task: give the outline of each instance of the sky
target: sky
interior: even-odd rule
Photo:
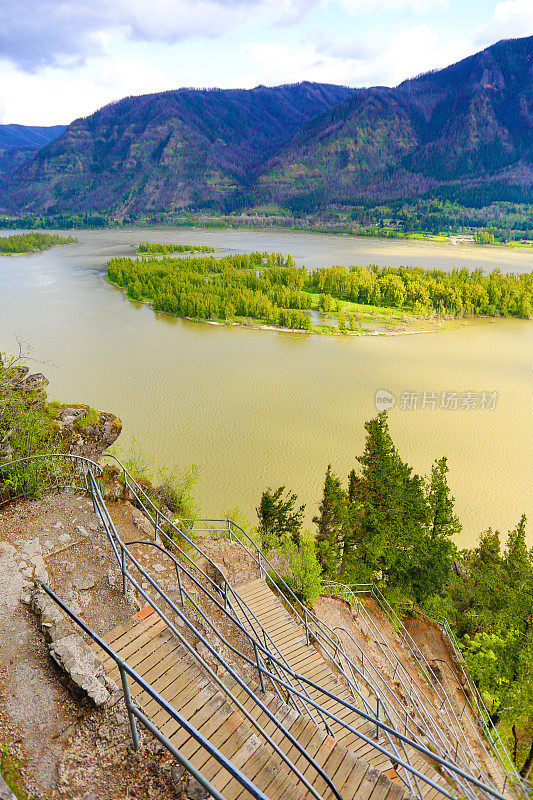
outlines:
[[[124,96],[188,87],[248,88],[309,80],[354,86],[393,85],[423,72],[451,64],[501,39],[533,35],[533,0],[0,0],[0,122],[34,125],[66,124]]]

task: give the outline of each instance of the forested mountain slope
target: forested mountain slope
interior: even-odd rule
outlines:
[[[59,125],[46,127],[40,126],[29,126],[14,124],[2,124],[0,128],[0,177],[11,173],[36,154],[38,150],[62,134],[67,126]]]
[[[404,82],[395,88],[379,87],[356,90],[338,86],[306,83],[248,90],[183,90],[123,99],[71,124],[66,131],[0,185],[0,211],[110,211],[127,214],[209,206],[228,209],[275,201],[303,211],[364,198],[375,200],[415,196],[444,187],[460,187],[493,199],[505,199],[510,190],[527,201],[533,178],[533,37],[503,41],[449,67]]]
[[[339,106],[310,123],[269,164],[260,180],[261,196],[282,199],[300,197],[305,207],[305,200],[343,200],[364,196],[374,199],[416,195],[445,183],[459,182],[464,186],[502,183],[529,186],[533,178],[533,37],[501,42],[448,68],[404,82],[394,89],[380,87],[360,91]]]
[[[43,149],[31,163],[16,173],[1,193],[0,204],[9,209],[119,209],[125,211],[177,208],[210,200],[220,200],[249,183],[261,165],[311,119],[349,96],[353,90],[338,86],[303,83],[270,88],[261,86],[251,90],[202,90],[186,89],[125,99],[105,107],[88,118],[76,120],[57,141]]]

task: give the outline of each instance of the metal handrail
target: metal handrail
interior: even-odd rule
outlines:
[[[348,591],[348,600],[351,604],[356,603],[356,613],[358,617],[362,616],[368,628],[377,638],[375,642],[392,668],[394,666],[394,677],[397,675],[400,682],[412,702],[423,716],[428,726],[442,743],[445,752],[455,751],[455,762],[459,756],[462,763],[466,764],[470,760],[476,765],[476,759],[466,739],[466,749],[459,739],[454,722],[459,726],[459,721],[452,706],[445,688],[441,686],[440,682],[436,676],[432,681],[427,674],[430,668],[426,661],[421,665],[415,656],[415,662],[429,682],[434,686],[437,695],[442,701],[441,708],[438,710],[420,686],[413,679],[412,674],[407,671],[398,656],[391,651],[389,645],[379,640],[380,632],[358,599],[350,596],[354,594],[352,586],[331,582],[327,582],[324,587],[330,592],[332,587],[344,598]],[[444,730],[435,723],[436,714],[441,718],[444,708],[448,719],[449,731],[455,744],[444,738]],[[374,665],[371,660],[367,658],[368,663],[375,672],[377,678],[384,686],[386,691],[394,693],[378,669]],[[348,631],[345,632],[362,654],[361,648]],[[489,760],[497,775],[498,769],[485,749],[485,753]],[[445,699],[441,698],[437,687],[441,687]],[[402,674],[406,676],[410,686],[405,685]],[[395,698],[400,707],[406,711],[402,703]],[[365,593],[369,585],[365,585]],[[391,655],[395,663],[391,662]],[[428,669],[423,668],[425,663]],[[425,707],[427,703],[430,710]],[[480,735],[476,732],[478,740]]]
[[[231,539],[231,530],[230,525],[236,526],[253,545],[259,554],[259,558],[255,559],[261,571],[267,577],[271,577],[266,574],[261,562],[261,556],[267,562],[269,566],[279,579],[293,596],[297,603],[304,608],[304,615],[303,619],[296,611],[297,615],[304,624],[306,628],[306,633],[308,637],[310,633],[315,636],[315,633],[308,628],[307,617],[309,616],[320,625],[320,623],[316,617],[303,606],[275,569],[268,558],[264,555],[250,537],[238,526],[228,520],[200,520],[200,522],[216,522],[220,523],[225,522],[228,524],[228,529]],[[124,473],[140,492],[144,495],[145,499],[152,508],[156,516],[154,520],[146,507],[144,508],[157,531],[158,526],[158,515],[167,523],[194,548],[211,563],[214,563],[182,529],[178,528],[174,522],[161,512],[157,508],[131,475],[124,467]],[[469,781],[474,783],[490,793],[494,794],[495,790],[478,781],[471,773],[467,773],[461,774],[461,771],[455,765],[451,764],[442,758],[442,764],[457,775],[460,775]],[[422,746],[406,738],[406,742],[418,749]],[[438,760],[438,757],[432,751],[428,750],[427,753],[431,758]],[[239,540],[237,536],[233,534],[234,539],[242,545],[247,552],[250,552]],[[129,481],[125,480],[126,486],[132,491],[132,487]],[[390,757],[401,762],[396,755],[392,756],[388,753]],[[394,734],[401,736],[398,731],[391,728]],[[357,712],[361,713],[359,709],[351,708]],[[120,464],[119,460],[114,456],[112,457]],[[324,712],[329,715],[327,709],[323,709]],[[411,765],[406,765],[408,769],[412,769]],[[193,522],[190,520],[183,520],[187,522]],[[314,687],[324,691],[320,687]],[[426,781],[428,779],[423,776]],[[353,731],[358,734],[355,730]]]
[[[396,751],[392,754],[388,751],[369,739],[368,743],[387,755],[392,761],[397,763],[441,792],[446,794],[445,790],[436,784],[432,784],[431,780],[422,774],[417,772],[409,763],[405,763],[398,755]],[[381,726],[386,734],[396,735],[402,740],[419,750],[432,759],[439,761],[439,757],[430,750],[402,735],[392,727],[390,728],[368,714],[368,720],[373,722],[376,726]],[[161,515],[170,526],[212,564],[216,567],[214,563],[182,530],[177,528],[175,524],[164,515]],[[333,715],[328,710],[311,700],[311,704],[361,738],[365,741],[367,740],[361,732],[351,727],[344,721],[337,718]],[[331,698],[337,699],[341,703],[357,713],[366,717],[364,713],[334,695],[332,695],[321,687],[309,681],[302,676],[298,676],[314,688],[322,692]],[[145,497],[148,502],[156,512],[160,513],[151,500],[138,485],[128,472],[128,476]],[[449,769],[457,775],[461,775],[461,770],[454,765],[450,764],[444,759],[442,759],[442,765]],[[480,782],[480,786],[490,793],[491,789]],[[222,637],[218,634],[222,641],[231,649],[231,645]],[[129,490],[136,496],[132,486],[126,481]],[[477,779],[469,776],[465,773],[463,777],[467,777],[475,783]],[[152,523],[157,531],[158,526],[158,522],[152,519]],[[269,673],[269,677],[274,680],[279,680],[279,678]],[[290,690],[292,688],[286,684],[282,684],[286,690]],[[272,654],[266,652],[266,654],[271,660]],[[297,692],[294,692],[303,699],[306,699]],[[218,654],[214,651],[215,657],[219,658]],[[295,677],[297,673],[292,673]],[[260,669],[259,664],[256,668]],[[150,577],[146,577],[151,581]]]
[[[417,662],[424,673],[429,672],[432,676],[431,682],[437,693],[441,690],[443,706],[448,702],[447,713],[451,714],[459,728],[462,716],[458,719],[445,688],[432,670],[424,655],[377,586],[373,584],[349,585],[329,583],[341,588],[343,592],[347,591],[357,594],[371,594],[383,610],[389,617],[394,626],[398,627],[403,633],[402,644],[406,644]],[[508,778],[507,773],[511,772],[520,787],[522,780],[510,758],[496,730],[492,727],[492,735],[483,713],[478,707],[474,709],[469,701],[468,703],[473,713],[479,721],[504,773],[504,785]],[[435,615],[440,618],[440,622],[447,633],[453,650],[471,694],[479,697],[480,703],[488,719],[488,712],[477,689],[473,687],[467,672],[465,663],[454,635],[446,618]],[[498,773],[498,769],[479,734],[471,719],[467,717],[468,724],[484,751],[494,770]],[[430,615],[421,608],[420,613],[431,619]],[[413,603],[402,605],[409,609],[413,608]],[[500,747],[499,752],[494,746],[496,740]],[[506,762],[502,758],[502,752],[506,757]],[[472,753],[473,760],[475,764],[475,758]]]
[[[292,673],[293,676],[304,680],[308,685],[322,693],[328,697],[337,701],[377,727],[427,755],[433,760],[441,765],[446,771],[450,770],[458,776],[465,778],[468,783],[476,786],[489,794],[502,800],[506,800],[505,796],[499,793],[490,787],[484,784],[470,774],[464,772],[455,765],[448,762],[434,753],[408,737],[403,735],[398,731],[372,716],[365,713],[328,691],[322,687],[287,669],[285,665],[281,665],[285,673]],[[258,669],[261,674],[276,682],[286,690],[291,691],[303,701],[309,702],[318,710],[322,711],[330,718],[342,725],[383,753],[409,771],[420,778],[446,796],[453,797],[447,791],[440,786],[434,783],[424,775],[413,768],[411,764],[406,763],[374,741],[365,736],[361,732],[347,724],[316,702],[307,698],[284,681],[266,669],[263,664],[258,661],[256,666],[251,660],[247,659],[252,665]],[[155,524],[153,518],[154,527],[156,531],[161,529],[159,522],[159,518],[169,525],[181,536],[209,561],[214,564],[199,547],[171,520],[159,511],[141,488],[122,465],[118,462],[124,470],[125,483],[131,491],[132,487],[126,477],[127,476],[134,485],[142,494],[155,513]],[[140,571],[145,576],[152,586],[160,595],[174,610],[197,636],[201,638],[201,635],[165,594],[160,588],[140,566],[130,554],[125,552],[124,545],[121,543],[115,530],[116,540],[121,544],[121,557],[118,553],[112,540],[111,541],[115,554],[119,558],[119,562],[123,565],[126,554]],[[98,502],[98,510],[101,516],[103,511],[111,523],[108,513],[100,493],[95,479],[92,473],[89,473],[89,481],[92,485],[93,503],[98,501],[94,497],[100,495]],[[263,575],[265,572],[262,562],[263,559],[273,571],[277,574],[269,559],[264,555],[246,533],[239,526],[235,526],[239,530],[248,538],[258,552],[258,559],[255,559]],[[128,572],[125,576],[154,609],[167,621],[165,616]],[[299,614],[301,621],[305,624],[307,637],[316,635],[308,626],[308,617],[319,622],[313,613],[304,608],[304,615],[303,619]],[[260,706],[262,705],[258,699],[239,678],[234,672],[232,676],[249,693]],[[189,645],[184,639],[168,619],[169,628],[174,631],[186,647]],[[212,648],[207,640],[203,642],[214,657],[220,659],[217,652]],[[293,596],[297,603],[302,606],[290,588],[286,584],[280,576],[278,576],[287,589]],[[207,665],[203,661],[204,667],[217,683],[217,676],[211,671]],[[264,653],[271,662],[273,657],[271,652],[264,648]],[[233,536],[248,553],[248,548],[241,542],[234,532]],[[231,522],[227,521],[230,538],[232,538]],[[194,650],[193,654],[200,662],[201,661]],[[264,707],[264,711],[270,716],[268,708]],[[232,673],[232,669],[225,665],[229,672]],[[262,648],[260,642],[258,647]],[[296,747],[299,744],[295,741]],[[251,719],[253,725],[255,721]],[[150,514],[147,515],[151,518]],[[246,713],[245,709],[242,710]]]
[[[38,584],[46,593],[72,620],[87,635],[111,658],[115,661],[120,672],[132,736],[134,751],[139,749],[139,741],[134,719],[138,718],[200,783],[216,800],[226,800],[223,796],[158,729],[154,726],[146,715],[136,707],[131,697],[127,679],[128,675],[167,713],[213,757],[257,800],[270,800],[267,796],[257,787],[227,758],[184,717],[171,705],[100,637],[43,582],[37,581]]]
[[[67,488],[90,493],[87,477],[88,472],[102,475],[102,467],[87,457],[66,453],[52,453],[24,457],[0,464],[0,478],[11,473],[16,476],[17,470],[29,464],[40,462],[40,472],[36,469],[33,475],[22,473],[23,480],[19,485],[17,480],[13,487],[9,487],[9,476],[7,480],[8,491],[2,492],[2,488],[6,486],[6,477],[0,487],[0,506],[10,502],[34,495],[35,482],[37,478],[50,491],[59,490]],[[69,467],[69,473],[65,474],[58,466],[58,462]],[[77,477],[77,482],[72,481],[73,473]],[[9,490],[13,488],[19,490],[14,492]]]
[[[476,684],[471,680],[457,639],[447,619],[441,615],[426,610],[419,606],[415,606],[416,612],[425,617],[438,623],[448,638],[451,647],[469,691],[470,696],[463,689],[467,701],[473,713],[479,718],[492,747],[497,743],[500,749],[495,751],[500,757],[502,752],[507,756],[507,765],[501,764],[509,771],[513,771],[519,780],[520,776],[508,754],[497,729],[491,721],[490,714]],[[475,708],[471,704],[470,697],[474,700]],[[414,608],[412,603],[409,608]]]
[[[182,529],[178,528],[174,522],[161,512],[127,469],[121,463],[117,457],[110,454],[110,457],[114,459],[119,465],[123,471],[125,488],[129,490],[143,511],[154,527],[154,534],[156,537],[158,533],[173,542],[162,529],[160,522],[161,519],[172,528],[216,569],[216,565]],[[401,762],[394,744],[386,732],[386,737],[389,741],[394,754],[391,758],[394,761]],[[413,789],[407,774],[405,782],[409,789]],[[388,719],[392,722],[385,705],[383,707]],[[309,645],[309,632],[306,628],[307,642]],[[259,564],[261,569],[261,551],[259,551]],[[231,528],[229,528],[230,537],[231,539]],[[344,674],[345,679],[350,679]],[[356,688],[357,693],[361,696]],[[294,697],[294,693],[290,696]]]
[[[98,512],[106,530],[124,578],[128,580],[158,614],[192,656],[200,663],[202,667],[276,752],[298,779],[317,800],[323,800],[323,798],[259,724],[240,701],[236,698],[172,622],[161,610],[128,571],[126,565],[126,556],[139,572],[150,584],[173,611],[232,677],[248,694],[298,751],[313,767],[330,788],[338,800],[342,799],[331,779],[261,700],[256,695],[232,667],[228,664],[211,644],[194,626],[185,614],[178,608],[161,588],[143,568],[121,541],[96,484],[93,480],[93,496]],[[242,658],[261,672],[260,662],[256,664],[243,654]],[[238,652],[219,632],[219,639],[228,647]],[[190,596],[189,598],[198,612],[202,613]]]
[[[205,528],[195,527],[195,532],[204,532],[213,531],[213,525],[217,524],[226,526],[215,529],[216,531],[224,534],[237,543],[254,559],[265,579],[270,581],[274,588],[279,592],[279,587],[266,570],[264,564],[268,565],[269,570],[273,573],[284,588],[284,600],[292,606],[291,610],[304,627],[308,638],[312,635],[316,638],[318,632],[332,643],[329,633],[330,629],[310,611],[302,603],[275,568],[270,560],[260,549],[250,536],[238,525],[227,519],[199,519],[197,523],[210,524]],[[233,529],[236,529],[243,535],[250,544],[256,555],[243,543]],[[316,627],[314,631],[309,627],[309,619],[311,619]],[[477,773],[482,773],[474,759]],[[507,783],[507,776],[502,781],[504,788]],[[374,584],[366,584],[366,588],[372,589]],[[506,766],[499,759],[504,771]],[[291,596],[292,601],[288,599],[286,592]],[[405,632],[408,638],[409,634]]]

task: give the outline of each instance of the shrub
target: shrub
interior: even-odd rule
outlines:
[[[312,607],[321,593],[321,568],[317,560],[314,542],[309,531],[306,531],[298,546],[287,538],[277,552],[276,560],[279,566],[278,570],[285,582],[300,601],[307,607]],[[274,578],[279,588],[282,592],[285,588]]]

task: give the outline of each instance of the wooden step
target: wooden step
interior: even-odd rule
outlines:
[[[388,797],[393,783],[377,772],[379,778],[373,779],[372,765],[383,770],[393,765],[386,758],[353,734],[344,737],[355,753],[344,747],[341,742],[321,731],[307,715],[301,715],[282,703],[272,691],[262,693],[257,685],[249,684],[252,690],[299,743],[298,748],[270,716],[257,705],[256,698],[228,675],[224,680],[230,694],[225,696],[174,636],[156,612],[149,607],[107,635],[106,641],[162,698],[204,736],[272,800],[311,800],[312,796],[247,716],[251,715],[275,744],[326,800],[332,796],[331,789],[307,757],[315,758],[339,788],[347,785],[342,800],[360,800],[359,791],[366,792],[364,800],[400,800],[405,794],[400,786],[400,795]],[[130,689],[133,698],[157,727],[228,800],[247,799],[251,796],[234,777],[186,731],[172,712],[165,709],[131,678]],[[291,666],[325,686],[334,694],[349,697],[316,649],[300,644],[294,649],[294,636],[301,637],[298,627],[288,616],[276,597],[266,588],[271,595],[268,599],[273,615],[278,604],[282,621],[279,629],[272,625],[272,639],[280,632],[279,648]],[[361,726],[368,724],[334,698],[328,698],[317,689],[311,689],[310,694],[318,697],[335,715]],[[107,672],[115,678],[119,677],[115,660],[104,656]],[[263,583],[254,587],[255,596],[263,597],[265,588]],[[372,763],[362,767],[361,755]],[[360,785],[356,794],[351,792],[358,780]],[[336,724],[340,732],[347,730]]]
[[[312,699],[355,730],[364,732],[367,738],[374,738],[374,726],[354,711],[342,704],[340,698],[351,705],[355,703],[350,694],[345,690],[337,677],[334,665],[311,645],[307,645],[304,631],[298,621],[289,614],[279,597],[269,588],[263,579],[257,579],[239,587],[239,592],[254,615],[261,623],[283,659],[279,657],[273,648],[273,654],[281,661],[285,661],[294,672],[335,696],[330,698],[319,689],[302,681]],[[390,758],[340,724],[333,721],[326,716],[325,718],[339,741],[356,755],[358,759],[364,758],[370,766],[382,771],[393,768]],[[430,762],[421,762],[417,751],[406,745],[406,751],[410,760],[417,763],[417,768],[438,784],[442,779]],[[381,791],[376,781],[371,786],[367,779],[363,793],[367,792],[375,799]],[[420,780],[421,792],[430,800],[434,791]],[[294,677],[292,683],[298,691],[302,691]],[[245,621],[241,620],[247,629],[251,628]],[[313,713],[318,719],[318,712],[313,708]],[[382,739],[382,747],[388,744]]]

